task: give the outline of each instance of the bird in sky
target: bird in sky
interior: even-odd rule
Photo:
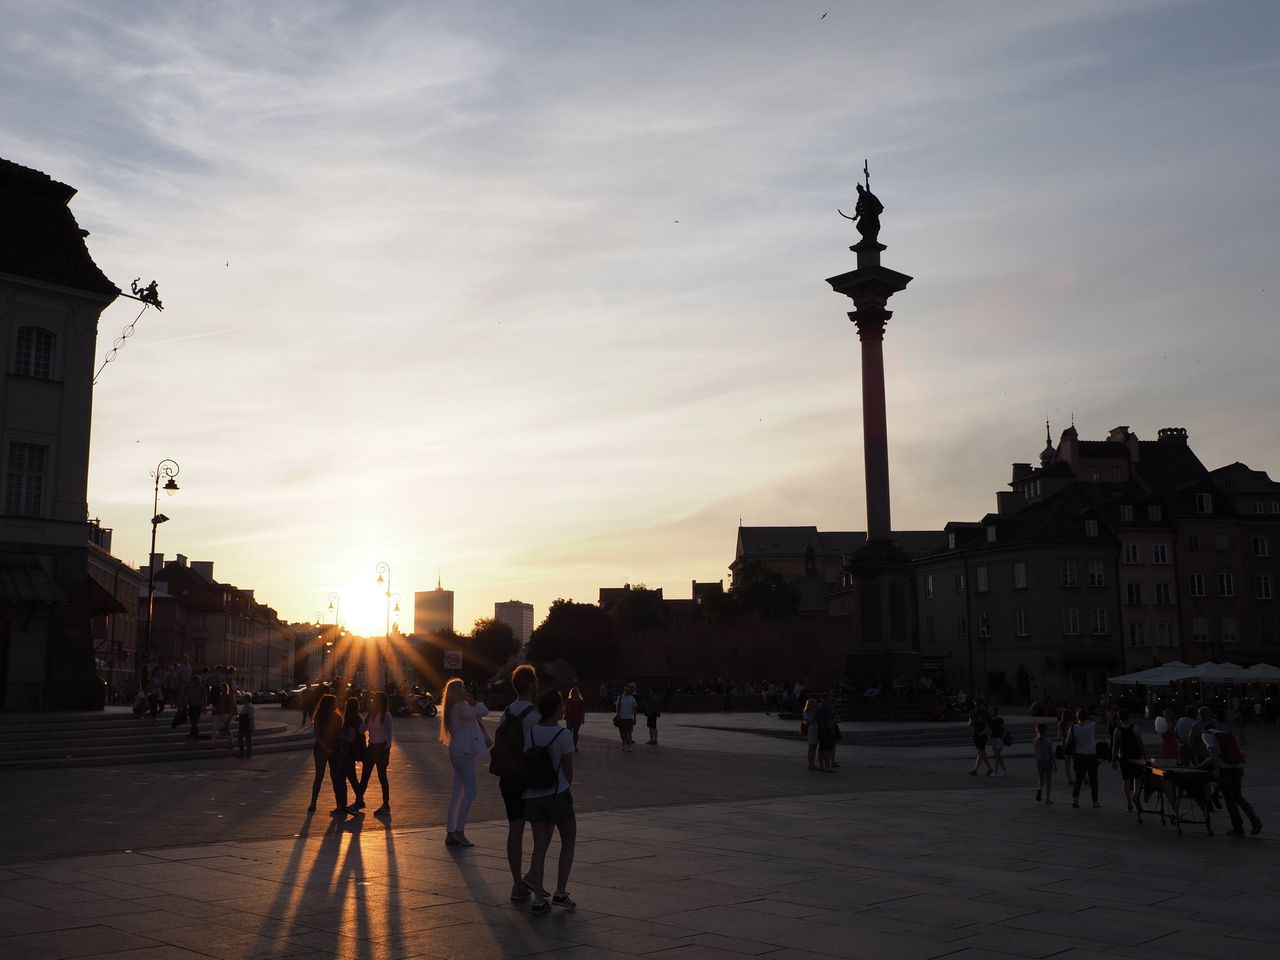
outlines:
[[[820,21],[825,20],[827,17],[829,12],[824,12],[820,18]]]

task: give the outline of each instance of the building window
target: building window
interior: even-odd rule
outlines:
[[[988,593],[989,587],[988,568],[985,566],[978,566],[975,571],[975,588],[978,593]]]
[[[1120,520],[1123,522],[1132,522],[1134,519],[1134,509],[1132,505],[1121,505],[1119,509],[1120,511]]]
[[[1091,633],[1095,636],[1106,635],[1108,631],[1107,628],[1107,617],[1105,608],[1094,608],[1092,612],[1091,623]]]
[[[1100,472],[1097,468],[1089,469],[1088,476],[1089,481],[1095,483],[1100,481]]]
[[[1175,645],[1175,641],[1174,624],[1167,622],[1162,622],[1157,625],[1157,645],[1164,647]]]
[[[1142,587],[1141,583],[1128,583],[1126,586],[1126,596],[1128,605],[1142,605]]]
[[[1270,514],[1280,514],[1280,501],[1270,501]]]
[[[1013,565],[1013,589],[1025,589],[1027,585],[1026,566],[1025,562],[1021,561],[1015,561]]]
[[[932,574],[927,574],[925,580],[925,590],[927,599],[933,599],[934,595],[934,583]]]
[[[16,344],[14,372],[19,375],[49,379],[52,375],[52,366],[55,337],[52,332],[38,327],[24,326],[18,328]]]
[[[956,538],[954,532],[949,532],[947,536],[948,538],[948,550],[956,550]]]
[[[990,625],[989,612],[985,610],[978,610],[979,628],[979,633],[978,635],[980,639],[989,639],[990,635]]]
[[[1105,586],[1105,566],[1104,561],[1098,560],[1090,560],[1087,564],[1087,581],[1089,587],[1101,587]]]
[[[1063,608],[1062,615],[1063,633],[1067,636],[1078,636],[1080,633],[1080,627],[1079,612],[1078,608]]]
[[[1187,535],[1187,549],[1190,551],[1198,551],[1200,548],[1200,539],[1198,535]]]
[[[1213,512],[1212,499],[1212,494],[1208,493],[1196,493],[1195,498],[1196,512],[1200,514],[1209,514]]]
[[[1232,545],[1231,539],[1228,534],[1219,533],[1215,537],[1215,549],[1219,552],[1226,552],[1230,550]]]
[[[1146,647],[1145,623],[1137,622],[1129,624],[1129,647]]]
[[[956,593],[964,593],[966,588],[965,577],[962,573],[960,574],[956,574],[954,578],[955,589]]]
[[[1205,597],[1205,586],[1203,574],[1199,573],[1189,573],[1188,590],[1189,597]]]
[[[1098,537],[1098,520],[1086,520],[1084,524],[1085,534],[1087,537],[1094,538]]]
[[[1114,466],[1110,468],[1111,482],[1114,483],[1118,483],[1122,482],[1122,469],[1118,466]]]
[[[934,618],[930,616],[925,619],[925,628],[926,640],[931,646],[935,640]]]
[[[1077,576],[1077,566],[1075,560],[1063,560],[1060,564],[1060,586],[1065,587],[1074,587],[1078,585]]]
[[[959,617],[957,620],[957,636],[961,638],[966,638],[968,635],[968,625],[966,617]]]
[[[1160,582],[1155,584],[1155,603],[1159,605],[1169,605],[1172,603],[1171,594],[1171,585],[1167,582]]]
[[[1147,509],[1147,517],[1149,522],[1160,522],[1162,519],[1162,507],[1159,505],[1149,505]]]
[[[994,525],[987,525],[985,528],[985,536],[986,542],[991,543],[996,542],[996,529]]]
[[[1270,575],[1260,575],[1255,577],[1255,590],[1257,599],[1264,600],[1269,600],[1273,599],[1272,579]]]
[[[1232,572],[1220,572],[1216,575],[1217,593],[1218,597],[1234,597],[1234,581]]]
[[[1221,618],[1221,629],[1222,641],[1224,644],[1231,643],[1237,643],[1239,640],[1238,630],[1236,618],[1231,616],[1225,616]]]
[[[1152,563],[1158,565],[1166,565],[1169,563],[1168,554],[1168,545],[1163,543],[1152,544]]]
[[[1015,632],[1018,637],[1028,637],[1030,634],[1029,621],[1029,611],[1025,608],[1015,608]]]
[[[1265,505],[1264,501],[1255,501],[1255,514],[1261,514],[1265,512]]]
[[[1123,546],[1123,562],[1130,565],[1140,563],[1140,545],[1135,543],[1125,543]]]
[[[11,515],[36,517],[42,514],[44,482],[47,468],[49,446],[45,445],[17,442],[10,442],[5,492],[5,513]]]
[[[1191,624],[1192,642],[1198,644],[1208,644],[1209,640],[1208,631],[1208,618],[1204,616],[1196,616],[1192,618]]]
[[[1266,536],[1254,536],[1252,539],[1252,549],[1254,557],[1269,557],[1269,538]]]
[[[1264,615],[1258,618],[1258,634],[1261,645],[1272,646],[1276,644],[1278,631],[1277,626],[1277,618],[1273,615]]]

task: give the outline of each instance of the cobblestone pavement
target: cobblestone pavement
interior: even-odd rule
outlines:
[[[1251,737],[1246,792],[1270,827],[1259,838],[1225,838],[1226,817],[1215,819],[1216,837],[1190,826],[1182,837],[1150,816],[1142,826],[1118,809],[1119,789],[1111,770],[1103,770],[1103,809],[1071,809],[1061,779],[1057,804],[1047,808],[1032,801],[1030,761],[1015,754],[1007,780],[970,779],[962,749],[841,749],[842,770],[829,776],[805,771],[801,744],[747,732],[709,731],[698,717],[663,718],[664,745],[621,753],[606,724],[589,724],[574,789],[581,835],[571,886],[578,912],[540,917],[509,901],[499,800],[486,773],[468,831],[475,849],[445,848],[439,824],[450,779],[432,722],[401,723],[393,769],[394,822],[361,816],[340,827],[324,815],[306,816],[312,763],[307,753],[129,767],[13,772],[0,787],[10,815],[0,870],[0,956],[61,958],[322,957],[383,958],[648,957],[670,960],[837,957],[1064,958],[1274,957],[1280,948],[1280,783],[1280,732]],[[774,722],[743,715],[726,725],[769,730]]]

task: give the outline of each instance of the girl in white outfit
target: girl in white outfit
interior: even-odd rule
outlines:
[[[449,681],[443,692],[443,706],[439,740],[448,747],[454,772],[452,793],[448,809],[446,845],[474,846],[465,836],[466,819],[476,795],[476,765],[478,760],[488,756],[489,739],[479,721],[488,711],[484,705],[476,702],[460,679],[454,678]]]

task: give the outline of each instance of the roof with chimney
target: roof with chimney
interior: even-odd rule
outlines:
[[[91,293],[111,299],[121,292],[100,270],[90,255],[84,240],[88,233],[79,227],[68,205],[76,190],[43,173],[0,158],[0,272]]]

